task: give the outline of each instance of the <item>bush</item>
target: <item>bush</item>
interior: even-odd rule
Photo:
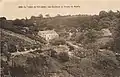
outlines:
[[[59,55],[59,59],[63,62],[69,61],[69,56],[67,52],[60,52]]]
[[[26,51],[23,49],[25,48],[21,46],[18,50],[19,52]]]
[[[21,19],[17,19],[13,21],[13,25],[23,26],[27,25],[25,23],[25,20],[24,19],[20,20]]]
[[[62,45],[66,44],[66,41],[64,39],[58,38],[56,39],[54,39],[50,41],[50,44],[55,45]]]
[[[78,35],[77,33],[75,37],[74,37],[77,43],[82,43],[82,42],[85,38],[85,34],[83,33],[79,33]]]
[[[10,53],[18,51],[17,50],[17,49],[15,45],[11,44],[9,46],[9,51]]]
[[[84,41],[87,43],[92,43],[96,41],[99,36],[100,38],[100,33],[99,33],[95,30],[91,29],[87,31],[85,35],[86,40]]]

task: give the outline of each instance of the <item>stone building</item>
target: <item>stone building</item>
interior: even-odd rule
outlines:
[[[101,30],[103,33],[102,37],[103,36],[104,37],[108,37],[112,36],[112,34],[109,29],[103,29]]]
[[[42,37],[47,41],[49,42],[51,40],[59,37],[59,35],[53,30],[47,30],[45,31],[40,31],[39,30],[38,35]]]

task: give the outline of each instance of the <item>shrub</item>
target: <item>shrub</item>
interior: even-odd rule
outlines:
[[[18,51],[17,50],[17,49],[15,45],[11,44],[9,46],[9,51],[10,53]]]
[[[60,52],[59,55],[59,59],[63,62],[69,61],[69,56],[67,52]]]
[[[62,45],[66,44],[66,41],[65,40],[61,38],[56,38],[58,39],[54,39],[49,42],[53,45]]]
[[[90,29],[86,32],[85,36],[86,40],[84,41],[87,43],[91,43],[95,42],[98,37],[100,37],[100,32],[99,34],[96,30]]]
[[[23,26],[27,25],[25,23],[25,20],[24,19],[20,20],[21,19],[17,19],[13,21],[13,25]]]
[[[24,51],[24,47],[21,46],[18,50],[20,52]]]

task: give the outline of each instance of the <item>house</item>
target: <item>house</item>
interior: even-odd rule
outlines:
[[[102,37],[101,37],[96,40],[96,45],[99,45],[99,48],[102,49],[110,49],[112,47],[114,40],[112,37],[112,34],[109,29],[103,29],[101,30],[102,32]]]
[[[112,34],[109,29],[102,29],[103,35],[103,37],[108,37],[112,36]]]
[[[39,31],[38,34],[39,36],[44,38],[45,40],[49,42],[51,40],[55,38],[58,38],[60,36],[53,30],[48,30],[44,31]]]

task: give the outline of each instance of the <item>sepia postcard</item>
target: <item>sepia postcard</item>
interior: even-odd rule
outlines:
[[[0,0],[0,67],[0,77],[120,77],[120,0]]]

